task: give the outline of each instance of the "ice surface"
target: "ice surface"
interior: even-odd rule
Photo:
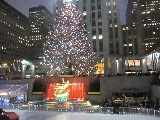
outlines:
[[[9,109],[4,109],[4,111],[9,112],[15,112],[19,115],[20,119],[18,120],[160,120],[160,118],[155,117],[153,116],[141,115],[131,114],[133,115],[128,114],[124,115],[112,114],[94,113],[90,113],[74,112],[63,112],[47,111],[41,111],[25,110]]]

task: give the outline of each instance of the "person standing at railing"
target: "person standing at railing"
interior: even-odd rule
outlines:
[[[2,115],[5,111],[2,110],[2,108],[0,108],[0,115]]]

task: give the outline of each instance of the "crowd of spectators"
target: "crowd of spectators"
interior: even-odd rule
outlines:
[[[108,74],[107,78],[108,77],[121,76],[152,76],[150,75],[158,76],[158,73],[156,72],[149,73],[151,72],[145,73],[138,72],[136,73],[126,73],[120,74],[122,73],[112,74]]]

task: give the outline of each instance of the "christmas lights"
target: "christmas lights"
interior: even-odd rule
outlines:
[[[84,25],[81,12],[79,12],[76,6],[70,3],[66,3],[62,5],[62,7],[57,13],[53,27],[53,31],[50,31],[48,36],[47,37],[47,41],[44,48],[45,65],[50,67],[49,68],[48,75],[53,76],[55,73],[60,75],[63,74],[73,74],[78,75],[93,72],[94,68],[94,64],[96,59],[95,53],[91,52],[90,42],[87,38],[88,33],[85,28]]]

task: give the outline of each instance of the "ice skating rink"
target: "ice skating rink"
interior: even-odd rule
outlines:
[[[40,111],[24,110],[8,109],[4,109],[4,111],[9,112],[15,112],[19,115],[20,119],[18,120],[160,120],[160,118],[152,116],[144,115],[128,114],[124,115],[112,114],[94,113],[90,113],[76,112],[63,112],[47,111]]]

